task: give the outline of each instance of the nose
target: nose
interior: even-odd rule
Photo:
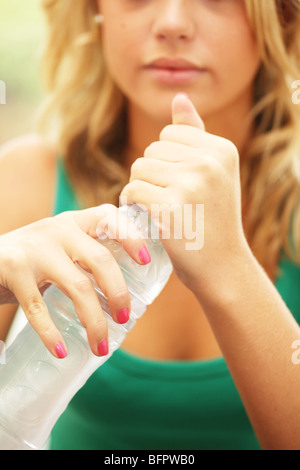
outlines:
[[[159,0],[158,4],[159,4],[154,24],[154,34],[159,40],[172,41],[185,41],[189,40],[193,37],[194,33],[193,13],[190,6],[188,4],[187,0]]]

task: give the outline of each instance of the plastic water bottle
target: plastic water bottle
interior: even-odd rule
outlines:
[[[0,450],[36,450],[44,448],[54,425],[73,397],[89,378],[119,347],[127,334],[164,287],[168,280],[172,271],[172,266],[168,256],[155,233],[155,227],[147,213],[135,206],[119,208],[140,228],[147,241],[152,263],[144,266],[138,265],[123,249],[121,244],[109,239],[100,240],[112,253],[122,269],[131,297],[131,312],[130,319],[126,325],[119,325],[112,320],[107,300],[90,274],[86,273],[92,281],[107,320],[110,352],[108,356],[98,358],[91,352],[86,333],[75,312],[71,300],[53,285],[46,291],[44,298],[50,313],[56,325],[63,335],[68,347],[68,356],[64,359],[57,359],[50,354],[32,327],[27,324],[6,352],[6,365],[0,365]]]

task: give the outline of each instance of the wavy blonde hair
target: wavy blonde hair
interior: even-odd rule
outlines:
[[[270,276],[274,278],[282,249],[296,261],[300,261],[300,165],[299,161],[300,141],[300,106],[293,103],[292,98],[293,90],[291,84],[300,78],[300,0],[245,0],[248,13],[261,53],[261,66],[255,81],[254,104],[250,118],[253,125],[253,136],[241,161],[241,178],[244,213],[243,224],[248,241],[255,255]],[[94,0],[42,0],[49,27],[49,35],[44,60],[44,76],[49,95],[41,122],[43,128],[54,132],[55,149],[64,156],[67,171],[83,207],[107,202],[118,204],[119,193],[128,181],[129,174],[122,166],[122,156],[126,143],[127,126],[126,119],[126,100],[112,80],[106,68],[101,48],[101,29],[95,25],[94,17],[96,12]]]

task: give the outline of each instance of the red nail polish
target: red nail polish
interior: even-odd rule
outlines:
[[[106,338],[105,339],[101,341],[98,345],[98,352],[100,356],[106,356],[108,353],[108,342]]]
[[[148,250],[144,245],[139,252],[139,257],[142,263],[145,265],[151,262],[151,258]]]
[[[120,324],[124,324],[128,322],[129,318],[129,312],[128,308],[124,308],[124,309],[120,311],[117,317],[118,321]]]
[[[56,353],[58,357],[58,358],[63,359],[67,357],[67,353],[64,346],[61,342],[60,342],[56,344],[55,349]]]

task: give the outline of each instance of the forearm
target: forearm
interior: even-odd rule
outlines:
[[[300,328],[273,285],[251,254],[247,254],[245,258],[239,257],[229,263],[226,272],[220,269],[219,274],[218,287],[215,291],[199,287],[196,293],[198,299],[204,308],[214,331],[254,429],[262,447],[266,449],[300,449],[300,365],[293,364],[292,357],[293,352],[292,344],[300,338]]]

